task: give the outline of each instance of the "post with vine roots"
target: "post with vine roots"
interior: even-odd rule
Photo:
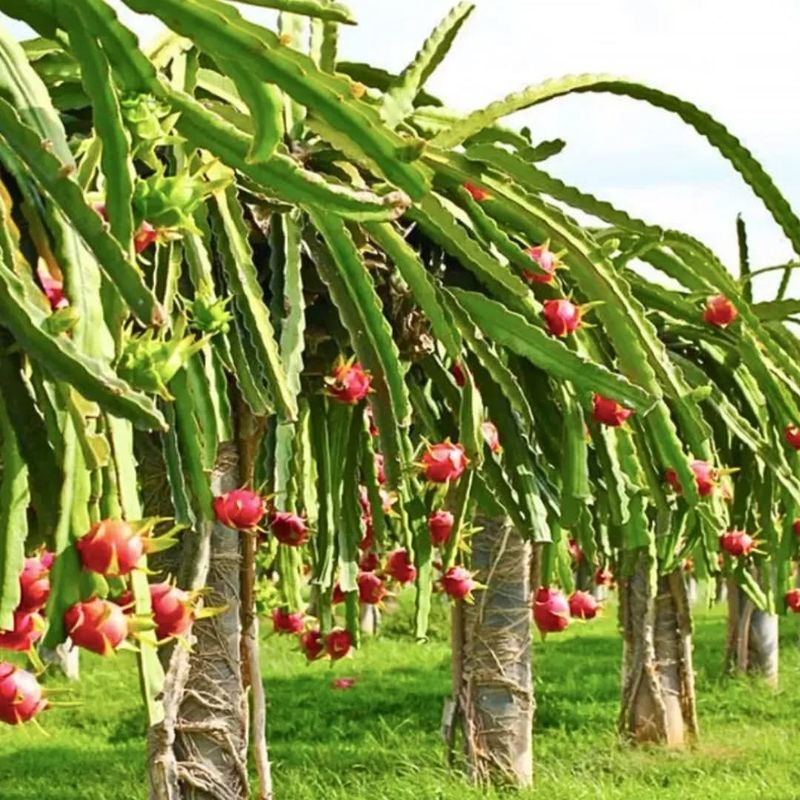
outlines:
[[[634,743],[657,743],[679,748],[693,741],[697,734],[690,609],[683,575],[680,569],[657,577],[652,557],[644,552],[636,554],[632,573],[620,579],[620,624],[623,636],[622,699],[619,725],[622,736]]]
[[[462,734],[467,771],[472,781],[479,784],[502,784],[521,788],[531,785],[533,768],[532,731],[534,704],[531,663],[530,554],[530,546],[506,518],[478,516],[475,521],[479,529],[472,537],[472,564],[476,580],[486,587],[475,591],[473,603],[458,602],[454,610],[454,694],[457,706],[456,715]]]

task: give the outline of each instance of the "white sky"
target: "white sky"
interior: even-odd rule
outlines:
[[[455,109],[471,110],[534,82],[569,73],[606,72],[645,82],[688,99],[713,115],[737,135],[762,163],[795,208],[800,211],[800,109],[796,96],[796,40],[800,25],[800,4],[794,0],[668,0],[476,0],[477,8],[461,32],[450,55],[431,80],[428,88]],[[610,96],[584,95],[556,100],[520,114],[513,122],[530,126],[536,139],[563,137],[569,144],[563,153],[546,163],[554,174],[661,225],[681,228],[704,239],[731,265],[736,259],[734,219],[740,211],[749,225],[752,258],[756,265],[770,265],[791,259],[791,249],[778,228],[731,167],[706,142],[676,118],[638,102]],[[365,61],[399,72],[455,0],[348,0],[361,25],[341,28],[340,54],[343,59]],[[127,13],[124,18],[147,39],[157,27],[156,21]],[[272,12],[241,6],[251,18],[269,20]],[[760,285],[767,296],[773,291],[773,280],[765,277]],[[21,36],[24,28],[14,24],[14,31]]]

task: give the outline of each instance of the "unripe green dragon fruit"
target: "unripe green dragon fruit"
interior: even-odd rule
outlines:
[[[172,124],[170,108],[151,95],[145,94],[129,94],[122,97],[120,101],[121,111],[125,125],[131,137],[132,155],[156,170],[161,165],[155,153],[156,147],[174,144],[180,141],[180,137],[169,135]]]
[[[227,333],[233,316],[227,308],[231,298],[224,298],[212,299],[201,296],[197,296],[187,308],[191,328],[212,337],[218,333]]]
[[[169,339],[162,338],[167,334],[150,330],[138,336],[130,336],[125,343],[116,368],[119,376],[141,390],[157,394],[168,400],[173,399],[166,387],[174,376],[188,361],[190,357],[201,349],[207,343],[209,336],[198,339],[192,335],[184,336],[187,321],[182,317],[177,323]]]
[[[207,180],[203,178],[203,169],[194,175],[184,174],[173,176],[165,176],[162,170],[137,182],[134,190],[133,205],[137,219],[146,220],[158,229],[168,228],[185,230],[201,234],[194,223],[192,216],[196,208],[210,195],[228,185],[230,179]]]

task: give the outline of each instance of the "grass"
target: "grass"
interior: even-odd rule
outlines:
[[[579,624],[535,647],[537,714],[535,742],[536,788],[517,797],[553,800],[644,800],[648,798],[722,800],[789,800],[800,797],[800,769],[795,732],[800,712],[800,651],[797,619],[782,622],[781,689],[775,693],[752,679],[725,680],[720,673],[725,621],[721,609],[697,612],[696,656],[701,742],[692,751],[672,752],[657,748],[632,750],[619,744],[615,736],[620,648],[612,613],[590,624]],[[449,691],[449,662],[444,608],[438,611],[432,642],[420,647],[404,634],[408,626],[407,608],[388,620],[382,637],[368,641],[356,658],[330,667],[320,663],[306,667],[289,640],[268,636],[264,640],[263,659],[270,702],[270,745],[278,800],[478,800],[502,795],[470,788],[445,769],[438,731],[443,698]],[[0,729],[0,799],[5,800],[143,800],[147,797],[142,712],[138,704],[134,662],[128,653],[104,661],[88,654],[83,661],[83,679],[73,692],[81,707],[53,709],[42,717],[46,735],[32,726]],[[357,684],[347,692],[332,689],[331,680],[343,676],[357,677]]]

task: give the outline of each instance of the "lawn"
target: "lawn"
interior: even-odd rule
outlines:
[[[738,800],[787,800],[800,797],[800,766],[796,733],[800,710],[798,620],[789,618],[783,625],[780,691],[774,693],[753,680],[725,680],[720,674],[724,627],[723,610],[697,611],[696,660],[702,743],[689,752],[670,752],[659,749],[633,751],[619,745],[615,736],[620,648],[613,612],[590,624],[573,624],[567,632],[535,646],[537,706],[535,791],[520,796],[557,800],[687,798]],[[368,641],[355,658],[330,667],[322,663],[306,666],[290,640],[265,636],[263,658],[270,705],[271,752],[278,800],[468,800],[497,796],[493,793],[471,789],[445,769],[438,731],[443,696],[448,692],[449,668],[444,608],[439,610],[431,642],[419,647],[409,637],[397,638],[409,625],[405,608],[386,624],[385,637]],[[105,661],[87,654],[83,662],[83,681],[73,692],[81,707],[53,709],[41,718],[46,734],[32,726],[0,730],[0,799],[5,800],[142,800],[147,797],[142,713],[137,703],[136,669],[129,653]],[[331,687],[333,677],[357,677],[354,688],[340,692]]]

